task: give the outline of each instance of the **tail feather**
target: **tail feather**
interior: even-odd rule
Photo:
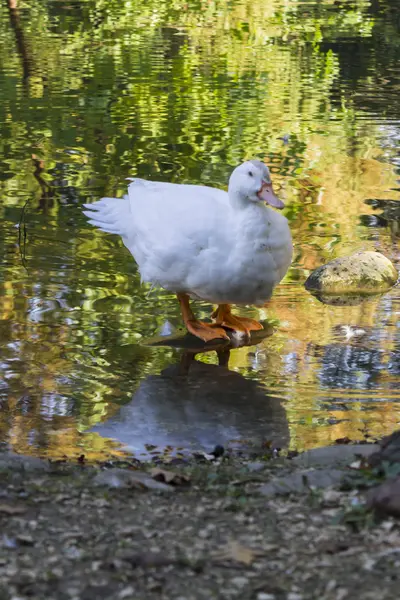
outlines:
[[[121,198],[104,198],[91,204],[84,204],[84,209],[83,214],[89,219],[89,223],[97,227],[104,232],[124,235],[125,231],[130,219],[130,206],[128,196]]]

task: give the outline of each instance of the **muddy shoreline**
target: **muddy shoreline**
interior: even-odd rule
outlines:
[[[321,490],[316,479],[313,486],[305,473],[315,473],[323,481],[322,473],[342,472],[347,476],[355,472],[346,465],[365,459],[376,447],[362,450],[364,456],[355,456],[350,448],[336,446],[313,455],[309,453],[295,458],[275,457],[264,449],[246,456],[230,455],[211,459],[198,457],[171,465],[153,464],[99,465],[51,463],[34,458],[2,454],[0,462],[1,489],[0,508],[1,535],[0,552],[0,599],[148,599],[152,598],[184,600],[217,598],[259,600],[289,600],[365,598],[397,598],[400,534],[398,523],[391,517],[376,519],[362,506],[367,487],[356,483],[346,486],[337,479]],[[293,481],[297,478],[298,490],[271,490],[272,482]]]

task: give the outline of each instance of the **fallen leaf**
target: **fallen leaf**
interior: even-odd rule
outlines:
[[[271,449],[273,444],[272,440],[264,440],[263,442],[262,440],[261,447],[264,448]]]
[[[261,476],[257,477],[256,475],[252,476],[244,477],[241,479],[239,479],[231,481],[230,484],[232,486],[236,486],[245,485],[249,483],[259,483],[264,481],[262,477]]]
[[[100,472],[94,477],[93,481],[95,485],[104,486],[111,488],[127,488],[143,490],[155,490],[169,492],[169,493],[174,492],[173,486],[164,484],[164,482],[158,481],[151,477],[148,473],[116,468],[118,469],[111,469]]]
[[[203,570],[205,562],[203,559],[193,560],[185,556],[172,556],[172,555],[155,552],[143,552],[145,553],[126,554],[121,556],[122,560],[129,563],[134,568],[140,567],[147,568],[161,567],[173,565],[183,567],[187,567],[197,572],[201,572]],[[120,559],[112,559],[111,564],[115,570],[120,570],[123,565]]]
[[[231,541],[223,548],[217,553],[213,555],[214,559],[219,562],[231,561],[242,564],[248,566],[252,564],[257,557],[263,555],[265,551],[254,550],[244,546],[235,540]]]
[[[287,458],[290,459],[291,459],[299,455],[299,452],[296,450],[289,450],[287,453]]]
[[[31,546],[35,545],[35,543],[34,539],[30,536],[26,534],[21,534],[16,536],[18,537],[16,538],[19,544],[26,546]]]
[[[26,512],[26,507],[21,506],[17,506],[5,504],[0,504],[0,513],[4,513],[10,515],[17,515],[22,514]]]
[[[352,442],[352,440],[351,439],[347,437],[345,437],[341,438],[335,439],[335,444],[351,444]]]
[[[186,485],[190,485],[190,481],[188,477],[184,475],[170,471],[159,468],[154,468],[150,470],[152,478],[163,483],[174,485],[178,485],[182,486]]]
[[[349,548],[349,544],[342,540],[334,540],[330,539],[328,540],[323,540],[321,544],[319,544],[318,549],[318,553],[326,553],[331,555],[345,552]]]
[[[206,461],[212,461],[216,460],[216,456],[213,454],[209,454],[205,452],[194,452],[193,455],[194,458],[198,460],[203,462]]]

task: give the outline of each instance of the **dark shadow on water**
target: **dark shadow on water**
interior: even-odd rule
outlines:
[[[161,345],[184,346],[179,363],[169,366],[158,375],[150,375],[141,382],[130,403],[122,407],[116,415],[91,430],[103,436],[119,441],[131,452],[135,454],[146,452],[146,444],[156,445],[159,450],[169,446],[186,450],[199,450],[210,451],[218,444],[225,446],[236,440],[248,440],[253,442],[269,440],[280,446],[287,446],[289,438],[289,433],[285,410],[278,398],[270,396],[259,382],[229,369],[228,365],[232,343],[218,343],[207,347],[190,336],[172,336],[164,339],[159,339],[152,345]],[[216,350],[219,364],[207,364],[196,360],[196,355]],[[255,345],[273,332],[268,328],[262,332],[257,332],[246,345]]]

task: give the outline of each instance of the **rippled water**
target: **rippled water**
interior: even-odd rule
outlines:
[[[353,306],[325,305],[304,290],[303,283],[311,270],[330,259],[362,248],[379,250],[399,265],[400,23],[396,1],[301,2],[286,0],[145,2],[130,0],[45,1],[31,6],[10,0],[0,6],[0,213],[0,441],[20,452],[97,458],[125,447],[140,455],[147,445],[201,447],[258,437],[301,448],[327,443],[341,437],[361,438],[393,431],[400,419],[400,288]],[[173,295],[141,287],[135,264],[118,239],[91,229],[80,212],[81,203],[125,192],[127,176],[225,186],[232,167],[248,157],[258,157],[270,164],[276,187],[285,201],[295,243],[293,267],[264,310],[248,309],[248,314],[268,321],[267,336],[250,347],[197,355],[198,363],[189,364],[190,355],[177,345],[148,346],[146,339],[180,326],[179,308]],[[212,306],[196,302],[198,315],[209,316]]]

